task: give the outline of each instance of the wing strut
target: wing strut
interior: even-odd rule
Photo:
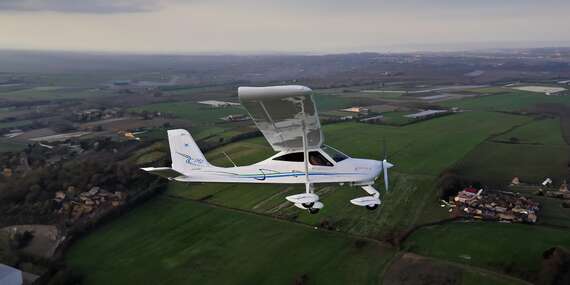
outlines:
[[[304,161],[305,179],[306,193],[309,193],[308,194],[313,192],[312,189],[310,182],[309,175],[308,162],[309,164],[308,150],[307,135],[305,123],[303,120],[302,125],[302,130],[303,134],[302,138],[303,148]]]
[[[323,203],[319,202],[319,197],[314,192],[313,186],[310,182],[309,173],[309,165],[308,142],[308,138],[305,120],[302,120],[302,139],[303,149],[304,161],[305,183],[306,193],[302,194],[291,195],[286,197],[287,200],[294,203],[295,206],[301,209],[306,209],[312,214],[318,213],[320,209],[324,207]],[[301,107],[303,116],[306,116],[304,108],[301,103]]]

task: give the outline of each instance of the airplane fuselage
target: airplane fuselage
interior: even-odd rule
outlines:
[[[304,184],[306,180],[303,160],[299,161],[285,161],[280,159],[288,155],[294,160],[295,153],[280,152],[272,157],[252,165],[233,167],[218,167],[211,165],[207,165],[189,159],[185,162],[192,167],[183,175],[173,179],[182,182],[216,182],[239,183],[263,183],[286,184]],[[366,159],[359,159],[347,157],[337,162],[322,149],[310,151],[313,161],[309,160],[308,173],[308,179],[312,184],[331,183],[348,183],[354,185],[371,185],[382,170],[381,161]],[[317,157],[322,160],[315,161]]]

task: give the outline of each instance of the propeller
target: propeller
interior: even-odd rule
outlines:
[[[384,159],[381,161],[382,171],[384,175],[384,178],[385,188],[387,192],[389,190],[389,186],[388,169],[394,166],[394,165],[387,161],[387,150],[386,145],[386,141],[384,138],[383,143],[384,147]]]

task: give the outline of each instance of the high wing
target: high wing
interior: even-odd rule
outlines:
[[[239,87],[238,92],[239,100],[249,113],[258,128],[262,133],[275,151],[303,151],[303,131],[307,132],[307,145],[308,149],[315,149],[320,148],[324,140],[316,108],[311,89],[303,86],[290,85],[288,86],[254,87]]]

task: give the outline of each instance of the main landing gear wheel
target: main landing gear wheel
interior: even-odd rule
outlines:
[[[310,214],[316,214],[321,210],[318,208],[309,208],[308,210]]]
[[[372,205],[367,205],[365,206],[367,209],[372,211],[378,208],[378,204],[374,204]]]

